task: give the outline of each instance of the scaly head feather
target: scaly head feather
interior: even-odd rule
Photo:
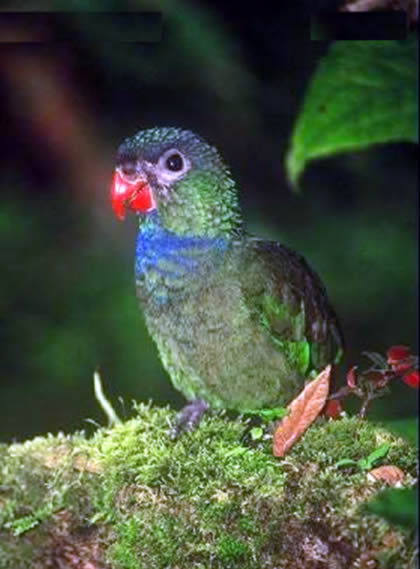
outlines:
[[[191,131],[170,127],[160,127],[141,131],[134,136],[123,141],[118,150],[112,188],[112,202],[116,216],[123,219],[126,208],[140,215],[140,223],[152,213],[156,212],[163,227],[177,234],[213,237],[230,235],[241,227],[241,219],[236,187],[229,170],[217,150]]]

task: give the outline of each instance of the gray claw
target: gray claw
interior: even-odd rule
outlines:
[[[202,418],[205,412],[209,409],[209,405],[202,399],[196,399],[187,404],[179,413],[177,417],[174,425],[170,433],[171,439],[176,439],[181,433],[190,431],[198,425]]]

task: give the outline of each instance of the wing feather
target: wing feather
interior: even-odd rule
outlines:
[[[245,289],[248,306],[260,317],[262,323],[269,331],[274,341],[284,348],[287,341],[288,349],[297,350],[300,358],[305,342],[310,345],[310,367],[318,369],[338,360],[341,356],[344,346],[343,336],[337,316],[331,305],[325,288],[320,278],[301,255],[279,243],[249,237],[247,247],[251,261]]]

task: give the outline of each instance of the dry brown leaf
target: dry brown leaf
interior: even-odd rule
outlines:
[[[55,449],[54,448],[54,453],[47,453],[43,458],[43,464],[48,468],[57,468],[65,465],[66,461],[71,456],[72,466],[75,470],[84,471],[96,474],[101,474],[104,470],[104,468],[100,462],[89,457],[82,453],[72,456],[72,448],[60,447]]]
[[[329,390],[329,383],[331,371],[331,365],[328,365],[314,380],[307,384],[297,397],[288,406],[289,413],[281,422],[274,432],[273,441],[273,454],[277,457],[282,457],[293,445],[301,436],[317,417],[325,405]]]
[[[73,457],[72,465],[74,469],[81,471],[87,471],[95,474],[99,474],[103,473],[104,469],[102,465],[97,461],[81,454]]]
[[[51,450],[46,452],[42,459],[42,464],[48,468],[56,468],[61,466],[65,464],[69,457],[71,453],[71,447],[66,445],[60,445]]]
[[[368,473],[368,477],[370,480],[379,481],[377,480],[383,481],[391,485],[396,485],[404,479],[405,475],[403,471],[399,468],[393,465],[385,465],[373,469]]]

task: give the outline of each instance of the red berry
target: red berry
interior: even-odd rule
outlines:
[[[324,408],[324,415],[332,419],[337,419],[342,411],[343,410],[340,401],[336,399],[328,400]]]
[[[405,374],[402,379],[406,384],[412,388],[418,388],[419,386],[419,371],[416,370]]]
[[[396,345],[390,347],[387,352],[387,361],[388,365],[392,366],[396,364],[402,360],[405,360],[411,356],[411,351],[409,347],[402,345]]]

